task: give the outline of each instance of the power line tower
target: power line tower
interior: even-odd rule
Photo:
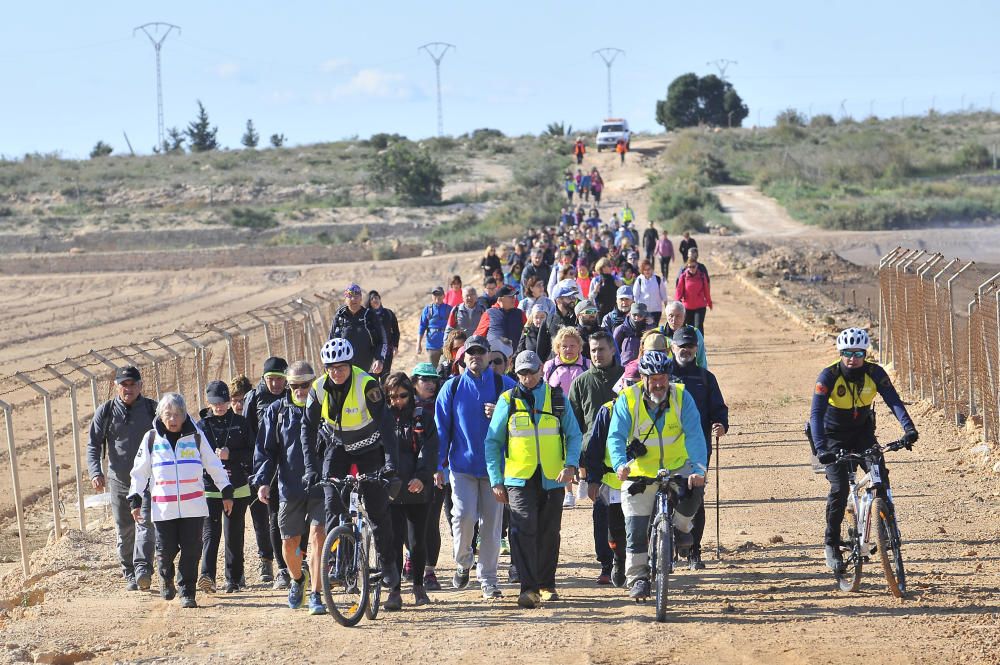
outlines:
[[[707,62],[706,65],[715,66],[719,72],[719,78],[723,81],[727,81],[726,72],[730,65],[738,65],[738,61],[723,58]]]
[[[454,45],[442,42],[432,42],[419,47],[418,50],[426,51],[435,64],[436,74],[437,110],[437,129],[439,137],[444,135],[440,68],[442,59],[448,51],[456,48]]]
[[[152,22],[136,27],[133,32],[133,37],[140,29],[148,37],[155,50],[156,70],[157,105],[157,147],[162,147],[165,138],[162,85],[161,74],[161,48],[168,35],[175,29],[180,35],[181,27],[172,24],[161,22]]]
[[[604,47],[593,52],[594,55],[599,55],[606,65],[607,71],[607,86],[608,108],[608,116],[612,117],[612,99],[611,76],[611,68],[616,58],[620,55],[625,55],[624,51],[618,48],[610,47]]]

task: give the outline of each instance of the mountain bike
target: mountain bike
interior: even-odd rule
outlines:
[[[330,613],[337,622],[346,627],[355,626],[364,615],[373,621],[377,616],[380,604],[382,573],[381,561],[372,542],[372,530],[360,489],[362,483],[382,483],[388,485],[387,481],[378,476],[358,475],[341,479],[331,478],[318,484],[325,487],[332,487],[340,494],[345,511],[341,516],[341,524],[328,534],[322,551],[322,583],[325,600]]]
[[[636,493],[651,485],[657,485],[653,511],[648,528],[647,539],[649,550],[650,579],[654,590],[656,621],[665,622],[669,585],[669,577],[673,570],[673,564],[676,557],[676,547],[673,524],[674,511],[681,495],[687,489],[687,476],[672,474],[667,470],[661,469],[655,479],[639,479],[631,486],[639,488]]]
[[[901,549],[901,539],[896,519],[892,493],[887,476],[883,478],[884,452],[899,450],[909,445],[902,439],[882,446],[877,443],[863,453],[840,452],[836,463],[848,463],[852,465],[848,476],[850,487],[850,499],[841,532],[841,551],[848,556],[834,575],[841,591],[855,592],[859,589],[863,564],[870,561],[870,556],[878,552],[889,590],[894,597],[902,598],[906,591],[905,571]],[[860,479],[856,479],[855,464],[860,464],[869,470]],[[874,534],[872,527],[873,516],[875,521]]]

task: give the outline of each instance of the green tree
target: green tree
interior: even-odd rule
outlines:
[[[656,121],[666,129],[696,126],[703,123],[711,125],[739,127],[750,112],[731,84],[712,74],[699,78],[695,73],[687,73],[675,78],[668,87],[666,99],[656,101]]]
[[[90,152],[90,158],[97,158],[110,155],[113,151],[113,147],[100,140],[99,140]]]
[[[164,153],[178,153],[184,151],[184,144],[186,137],[183,132],[176,127],[172,127],[167,130],[167,137],[163,142],[160,150]]]
[[[270,142],[273,148],[279,148],[283,146],[287,139],[283,133],[281,134],[272,134],[270,137]]]
[[[443,184],[441,168],[433,158],[424,150],[403,142],[391,144],[388,148],[373,156],[370,165],[370,183],[378,190],[392,189],[398,197],[406,203],[416,205],[426,205],[440,203]]]
[[[548,124],[544,133],[544,135],[559,137],[570,136],[573,131],[572,125],[567,125],[561,121],[559,122],[553,122]]]
[[[241,139],[241,143],[247,148],[253,149],[258,146],[260,137],[258,132],[255,129],[252,119],[248,119],[245,132]]]
[[[218,149],[219,145],[217,139],[218,127],[211,127],[207,112],[201,101],[197,100],[198,107],[199,111],[196,119],[189,124],[185,132],[189,140],[190,148],[192,152],[204,152]]]

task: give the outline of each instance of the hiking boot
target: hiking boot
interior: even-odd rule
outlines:
[[[424,576],[423,583],[424,581],[423,588],[428,591],[440,591],[442,587],[436,576],[435,571],[427,571]]]
[[[520,593],[517,600],[517,603],[520,607],[528,609],[533,609],[537,607],[541,601],[541,598],[538,592],[531,590],[525,590]]]
[[[139,590],[144,591],[149,591],[151,584],[151,576],[145,573],[138,576],[136,580],[137,585]]]
[[[413,582],[413,573],[411,561],[408,553],[405,557],[402,571],[403,579],[409,582]]]
[[[310,592],[308,607],[310,615],[323,615],[327,614],[327,609],[322,601],[321,594],[318,592]]]
[[[693,571],[698,570],[705,570],[705,565],[702,561],[700,553],[694,552],[687,558],[688,562],[688,569]]]
[[[511,552],[508,538],[502,536],[500,543],[500,555],[509,555]]]
[[[625,562],[621,561],[614,564],[611,575],[611,582],[614,587],[621,588],[625,586],[627,580],[624,563]]]
[[[127,591],[138,591],[139,587],[135,579],[131,577],[125,579],[125,586]]]
[[[459,566],[457,568],[452,580],[452,585],[454,589],[465,590],[469,585],[470,571]]]
[[[240,591],[240,587],[237,583],[233,582],[227,582],[225,589],[225,593],[228,594],[236,593]]]
[[[612,585],[611,570],[609,569],[602,568],[601,572],[599,576],[596,581],[596,584],[601,586]]]
[[[161,590],[161,596],[164,600],[168,601],[173,600],[176,596],[176,588],[173,580],[164,580]]]
[[[290,574],[286,567],[278,570],[277,576],[273,580],[272,590],[285,590],[290,588],[291,582]]]
[[[383,606],[386,611],[399,611],[402,607],[402,599],[400,590],[393,589],[389,594]]]
[[[309,578],[307,571],[303,571],[303,576],[301,580],[293,580],[290,585],[287,598],[290,609],[299,609],[303,604],[305,590],[308,586]]]
[[[193,596],[182,596],[180,603],[181,608],[197,608],[198,606],[196,601]]]
[[[514,564],[511,564],[508,571],[508,583],[516,584],[520,582],[519,574]]]
[[[825,552],[826,565],[835,573],[840,573],[843,568],[843,563],[841,551],[837,546],[831,545],[826,545]]]
[[[423,585],[414,585],[413,588],[414,602],[415,606],[421,606],[431,603]]]
[[[636,601],[648,598],[650,594],[650,582],[642,577],[634,582],[630,590],[629,596]]]
[[[482,587],[482,596],[484,600],[490,600],[502,598],[502,593],[499,587],[494,584],[484,584]]]
[[[261,559],[260,564],[260,570],[259,574],[262,583],[270,583],[274,582],[273,565],[273,561],[269,559]],[[279,587],[275,587],[276,590]]]
[[[217,590],[215,581],[206,575],[201,575],[198,580],[197,585],[198,589],[205,593],[215,593]]]
[[[546,602],[558,600],[559,596],[557,592],[554,588],[541,588],[539,593],[541,600]]]

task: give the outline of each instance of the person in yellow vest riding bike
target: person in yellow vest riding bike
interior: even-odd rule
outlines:
[[[682,384],[669,383],[667,355],[660,351],[646,351],[641,358],[638,366],[641,382],[622,391],[614,403],[608,439],[611,465],[622,484],[622,505],[626,526],[626,575],[632,599],[648,598],[650,591],[647,530],[655,501],[656,485],[636,483],[640,480],[655,478],[661,469],[688,477],[687,490],[679,500],[673,517],[679,555],[684,557],[693,543],[693,519],[703,499],[707,458],[707,448],[697,406]]]
[[[521,590],[517,603],[522,607],[535,608],[541,600],[554,600],[558,598],[555,588],[555,576],[559,555],[561,519],[566,482],[572,481],[579,465],[582,437],[579,425],[560,388],[548,386],[542,379],[542,361],[534,351],[523,351],[516,357],[515,368],[519,383],[516,387],[503,393],[495,406],[485,442],[486,463],[494,495],[499,502],[510,504],[510,544],[513,564],[519,573]]]
[[[327,371],[314,381],[308,395],[302,429],[302,442],[305,471],[302,482],[306,488],[316,485],[323,478],[343,478],[351,472],[352,465],[356,465],[358,474],[371,475],[378,474],[385,478],[395,477],[398,452],[393,421],[382,390],[377,380],[352,363],[354,352],[350,342],[342,338],[331,338],[321,349],[321,358]],[[389,505],[389,494],[381,482],[362,483],[360,488],[372,527],[376,548],[383,563],[382,580],[384,587],[393,588],[399,583],[399,572],[395,562]],[[327,533],[333,531],[345,511],[342,499],[335,488],[324,486]]]

